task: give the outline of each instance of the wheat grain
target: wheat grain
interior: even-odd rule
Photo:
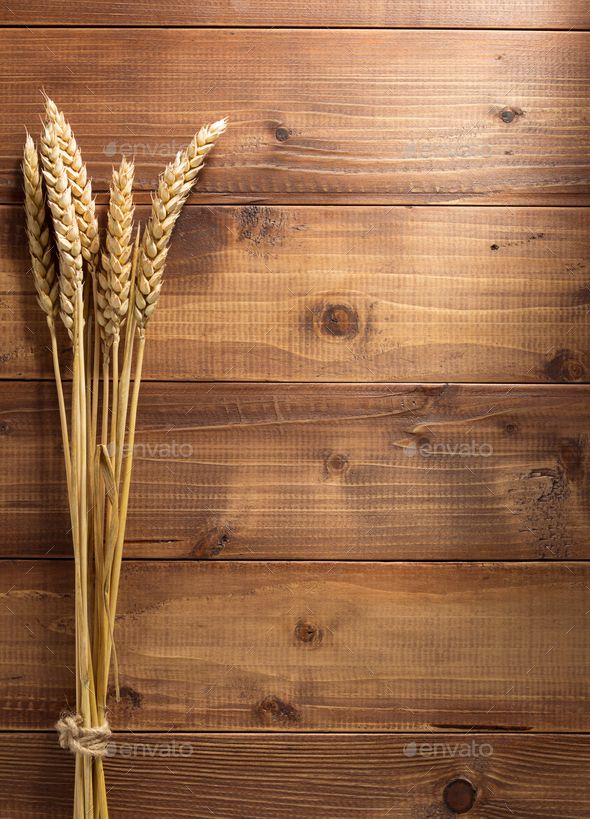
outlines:
[[[54,263],[40,167],[38,154],[32,137],[27,134],[23,155],[22,169],[23,173],[25,197],[26,227],[32,267],[33,279],[37,294],[38,303],[51,326],[59,310],[59,290]]]
[[[61,152],[61,156],[72,191],[72,198],[76,212],[81,242],[83,259],[87,262],[90,273],[93,277],[99,265],[99,238],[97,218],[95,212],[95,204],[92,194],[91,182],[88,178],[86,165],[83,160],[71,127],[55,103],[47,96],[46,101],[46,113],[48,121],[53,123]]]
[[[203,126],[185,150],[178,153],[174,161],[169,164],[160,178],[157,192],[152,200],[152,212],[143,234],[138,265],[134,310],[137,325],[141,333],[155,309],[160,293],[165,262],[174,225],[205,161],[207,155],[213,147],[217,139],[226,131],[227,119],[222,119],[210,125]]]
[[[100,323],[104,343],[108,346],[119,339],[121,326],[125,319],[129,307],[130,279],[132,244],[131,240],[134,211],[132,190],[134,173],[134,166],[123,157],[118,170],[113,168],[111,185],[106,238],[106,251],[102,255],[102,270],[99,271],[97,297],[98,304],[97,319]]]
[[[53,219],[55,238],[59,254],[60,266],[59,286],[61,318],[71,337],[73,333],[76,291],[82,286],[83,276],[83,267],[80,234],[71,192],[63,162],[55,128],[49,121],[43,128],[41,140],[41,155],[49,205]]]

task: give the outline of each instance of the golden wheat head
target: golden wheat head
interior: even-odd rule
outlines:
[[[43,129],[40,146],[42,163],[48,201],[53,220],[55,238],[59,256],[60,268],[59,282],[60,300],[60,315],[71,337],[73,333],[75,296],[78,288],[82,287],[83,273],[82,250],[78,222],[67,175],[62,161],[61,152],[56,132],[52,122],[47,122]]]
[[[82,156],[71,127],[64,115],[50,98],[46,96],[46,113],[47,121],[53,124],[59,145],[63,163],[72,191],[72,199],[75,209],[78,222],[83,257],[92,276],[97,272],[99,260],[99,242],[98,223],[95,211],[95,202],[92,196],[92,188]]]
[[[22,165],[25,199],[26,229],[31,260],[34,285],[36,289],[38,304],[47,317],[48,321],[52,324],[58,312],[59,306],[59,291],[53,256],[49,225],[47,219],[45,200],[38,154],[32,137],[27,134],[23,155]]]
[[[153,198],[151,215],[144,231],[139,255],[135,293],[134,313],[138,328],[143,331],[155,309],[160,294],[163,273],[173,227],[208,155],[218,138],[225,132],[228,122],[226,118],[202,127],[185,150],[178,153],[174,160],[166,168],[160,179],[157,191]]]
[[[98,303],[97,317],[105,345],[109,346],[119,338],[121,327],[129,310],[133,220],[134,210],[132,189],[134,174],[134,165],[123,158],[118,169],[113,169],[111,185],[106,238],[106,251],[102,255],[102,268],[98,277],[97,299]]]

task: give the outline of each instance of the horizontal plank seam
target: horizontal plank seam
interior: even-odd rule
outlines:
[[[300,26],[263,24],[258,25],[214,24],[170,24],[150,25],[128,24],[56,24],[48,23],[1,23],[0,29],[33,30],[41,29],[62,30],[137,30],[141,31],[176,30],[192,31],[205,30],[276,31],[368,31],[372,32],[385,31],[398,31],[425,32],[434,31],[457,32],[489,32],[574,33],[590,33],[590,28],[541,27],[483,26],[417,26],[359,25],[331,25],[327,26],[305,25]]]
[[[400,204],[391,205],[387,204],[339,203],[325,203],[321,204],[307,203],[300,204],[287,201],[283,202],[274,201],[267,207],[276,208],[280,207],[315,210],[324,210],[332,208],[351,208],[371,210],[380,209],[388,213],[396,210],[419,209],[431,210],[438,209],[442,211],[452,208],[469,210],[496,209],[507,209],[511,211],[544,210],[556,211],[581,210],[590,210],[590,204],[582,205],[559,205],[513,204],[507,205],[488,203],[477,204],[436,202],[432,203]],[[234,202],[227,202],[210,204],[192,200],[184,205],[184,209],[204,208],[208,210],[229,208],[234,209],[246,207],[255,203],[238,201]],[[0,208],[13,209],[20,209],[22,203],[12,200],[0,200]],[[150,208],[149,194],[148,190],[137,191],[139,196],[146,196],[146,202],[137,202],[138,207]],[[106,201],[101,204],[106,208]],[[107,195],[103,190],[102,195]]]
[[[544,565],[553,567],[584,566],[590,563],[590,558],[564,559],[539,558],[528,560],[522,558],[508,559],[488,559],[482,558],[470,560],[446,559],[377,559],[373,560],[361,559],[335,559],[325,558],[319,559],[297,558],[241,558],[229,559],[212,558],[129,557],[125,560],[130,564],[137,563],[205,565],[221,564],[232,564],[265,565],[269,563],[285,565],[295,564],[318,565],[387,566],[391,565],[412,567],[424,565],[439,565],[460,567],[465,565],[487,567]],[[59,561],[73,563],[73,557],[63,556],[50,557],[44,556],[19,557],[1,556],[0,563],[38,563],[42,561],[54,562]]]
[[[436,387],[453,386],[472,387],[527,388],[586,388],[590,383],[590,379],[576,382],[521,381],[517,382],[479,381],[400,381],[385,380],[381,381],[344,381],[336,380],[314,381],[285,381],[276,379],[262,380],[258,379],[246,380],[176,379],[159,379],[142,376],[142,384],[161,384],[170,385],[179,384],[226,385],[244,386],[249,385],[257,385],[261,387],[268,387],[273,385],[298,387],[311,386],[315,387],[340,385],[344,387],[373,387],[377,388],[389,386],[400,387],[412,387],[421,386]],[[53,383],[53,379],[49,376],[45,377],[23,377],[3,376],[0,372],[0,382],[29,384],[40,383]],[[67,382],[71,379],[63,378]]]
[[[555,211],[572,209],[581,210],[590,209],[590,204],[569,204],[563,205],[539,204],[499,204],[480,202],[469,204],[463,201],[450,203],[434,202],[418,203],[412,200],[400,201],[392,205],[387,203],[355,202],[337,202],[316,204],[297,201],[300,194],[295,194],[292,201],[282,201],[273,199],[273,192],[257,192],[250,199],[221,202],[193,201],[186,204],[185,208],[197,207],[216,208],[237,208],[255,205],[273,208],[315,208],[319,209],[340,208],[362,208],[371,209],[382,208],[391,211],[395,209],[437,208],[444,209],[506,209],[512,211],[517,209],[526,210],[530,209]],[[150,207],[150,190],[146,189],[136,192],[136,205]],[[10,198],[0,198],[0,207],[21,207],[20,196]],[[346,196],[347,197],[378,196],[371,193],[353,193],[336,191],[329,193],[330,197]],[[99,188],[95,192],[97,196],[97,205],[106,206],[106,189]],[[229,196],[229,193],[213,191],[205,193],[206,197]],[[567,192],[567,196],[578,196],[590,200],[590,193]],[[300,196],[314,196],[314,192],[308,191]],[[257,202],[256,196],[268,197]],[[428,193],[423,196],[433,195]]]
[[[149,563],[160,564],[164,563],[209,564],[219,563],[224,564],[230,564],[242,563],[251,565],[256,563],[273,564],[281,563],[288,564],[295,564],[302,563],[311,564],[321,562],[330,564],[371,565],[377,564],[390,565],[472,565],[484,563],[491,563],[496,566],[506,564],[536,565],[543,564],[552,566],[570,564],[590,564],[590,558],[566,559],[548,557],[544,559],[529,559],[519,558],[496,560],[492,558],[488,561],[478,557],[472,560],[440,559],[396,559],[386,560],[381,558],[373,560],[334,559],[326,558],[321,561],[302,558],[257,558],[231,557],[219,558],[153,557],[129,557],[123,556],[124,563]],[[42,562],[51,563],[58,561],[73,561],[70,557],[62,555],[53,556],[47,555],[36,556],[34,553],[29,556],[11,555],[0,555],[0,565],[6,562],[27,562],[38,563]],[[159,541],[154,541],[154,545],[158,545]]]
[[[225,385],[244,386],[251,384],[255,384],[261,387],[284,386],[296,387],[311,384],[309,382],[283,381],[279,380],[259,381],[243,381],[221,380],[217,381],[193,379],[189,380],[171,380],[153,379],[144,375],[142,379],[142,387],[149,384],[178,385],[187,384],[219,386]],[[569,382],[479,382],[463,381],[447,382],[451,385],[463,387],[503,387],[516,389],[518,387],[541,388],[545,387],[552,388],[569,389],[573,387],[586,388],[590,385],[590,379],[573,383]],[[332,387],[342,385],[349,387],[401,387],[410,386],[414,383],[418,386],[429,387],[445,386],[444,382],[424,381],[416,382],[398,382],[394,381],[366,382],[361,380],[354,382],[335,381],[311,382],[316,386],[328,386]],[[3,377],[0,373],[0,383],[45,384],[54,383],[50,377],[44,378],[35,377],[14,379],[9,377]],[[69,384],[72,378],[63,378],[64,383]]]
[[[404,735],[433,737],[448,735],[464,736],[466,732],[462,729],[451,730],[445,729],[430,731],[405,729],[390,731],[354,731],[314,730],[278,730],[271,731],[259,729],[238,730],[234,729],[199,730],[166,730],[133,728],[135,729],[118,729],[113,731],[114,736],[154,735],[159,736],[242,736],[275,737],[322,736],[368,738],[377,738],[401,739]],[[517,731],[494,728],[487,729],[479,725],[476,731],[470,732],[471,737],[481,734],[515,738],[525,736],[539,738],[559,738],[565,735],[571,737],[590,738],[590,732],[580,731]],[[37,729],[10,729],[0,728],[0,736],[51,736],[56,734],[54,729],[41,728]]]
[[[142,25],[132,24],[96,24],[8,23],[1,23],[0,28],[29,30],[40,29],[64,30],[73,29],[91,30],[95,29],[106,30],[112,30],[137,29],[141,31],[159,30],[166,29],[191,31],[200,30],[246,30],[270,32],[276,30],[297,32],[301,30],[323,32],[332,30],[339,31],[406,31],[410,32],[437,31],[477,32],[481,31],[502,32],[507,31],[522,32],[554,32],[567,34],[588,33],[590,28],[563,28],[545,27],[541,28],[498,26],[426,26],[422,27],[412,26],[378,26],[344,25],[327,26],[315,25],[303,26],[263,24],[257,25],[197,24],[193,25],[179,24]]]
[[[384,204],[358,203],[327,203],[321,204],[273,201],[263,206],[271,208],[291,208],[315,210],[328,210],[334,208],[353,208],[370,210],[374,211],[380,209],[389,213],[396,210],[419,209],[429,210],[438,209],[442,211],[452,209],[461,209],[473,211],[487,209],[504,209],[512,211],[544,210],[557,211],[582,210],[590,210],[590,204],[568,205],[551,205],[493,204],[439,203],[399,203],[394,205]],[[246,203],[238,200],[234,202],[212,203],[212,204],[196,201],[185,203],[185,209],[204,208],[208,210],[217,209],[234,209],[246,207],[257,203],[253,202]],[[19,209],[23,203],[14,199],[0,199],[0,209]],[[150,191],[138,191],[138,196],[145,195],[145,202],[140,199],[135,203],[139,207],[150,207],[149,197]],[[97,205],[106,208],[107,204],[106,200],[101,202],[99,197],[107,195],[104,191],[97,191]]]

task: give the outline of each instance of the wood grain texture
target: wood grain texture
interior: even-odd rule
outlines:
[[[153,189],[157,172],[203,121],[228,114],[232,125],[199,184],[200,201],[419,203],[585,204],[589,203],[590,129],[588,122],[590,87],[590,34],[574,32],[321,30],[49,29],[14,28],[4,31],[0,92],[4,113],[0,127],[0,188],[4,202],[20,193],[17,169],[25,125],[37,132],[42,87],[59,102],[70,117],[98,189],[105,189],[113,159],[123,150],[136,156],[138,186]]]
[[[590,487],[588,480],[590,387],[574,385],[561,387],[374,385],[145,384],[142,391],[126,555],[136,557],[247,559],[530,559],[589,558]],[[0,452],[4,466],[0,478],[0,555],[18,557],[71,555],[71,545],[54,386],[50,383],[14,383],[0,396]]]
[[[503,208],[270,207],[249,205],[241,207],[191,206],[180,220],[173,242],[163,296],[150,329],[146,359],[146,378],[169,379],[307,381],[586,381],[590,367],[589,272],[590,211],[585,209]],[[53,378],[45,321],[35,301],[20,207],[0,207],[0,376]],[[138,216],[144,220],[148,210],[141,208]]]
[[[49,5],[38,0],[12,0],[0,7],[0,25],[15,25],[154,26],[254,26],[325,27],[438,27],[469,28],[582,29],[590,27],[590,11],[584,0],[520,0],[516,4],[507,0],[462,0],[458,2],[449,0],[399,0],[394,4],[386,0],[316,0],[233,0],[223,3],[213,0],[202,0],[198,4],[187,0],[167,0],[166,4],[149,0],[139,3],[124,3],[108,0],[98,5],[87,0],[63,0],[59,3]]]
[[[455,778],[466,778],[477,789],[475,804],[468,815],[482,819],[504,819],[512,815],[522,819],[586,819],[590,812],[590,740],[586,735],[534,735],[472,733],[467,736],[456,734],[359,735],[304,735],[166,734],[117,735],[106,766],[111,814],[115,817],[159,819],[173,815],[182,819],[242,819],[255,816],[259,819],[333,819],[337,817],[372,819],[385,816],[421,819],[425,816],[452,817],[443,800],[444,787]],[[0,736],[0,801],[9,819],[65,819],[70,816],[72,759],[58,748],[53,734]],[[15,768],[23,777],[15,789]]]
[[[111,704],[111,722],[117,729],[178,730],[434,730],[588,731],[590,727],[589,603],[590,565],[575,562],[474,564],[433,563],[235,562],[216,563],[139,561],[124,564],[116,633],[121,672],[122,700]],[[49,728],[62,708],[71,701],[73,685],[73,580],[70,561],[17,561],[3,564],[4,594],[0,600],[0,715],[4,728]]]

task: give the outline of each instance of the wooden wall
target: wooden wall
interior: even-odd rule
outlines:
[[[73,759],[59,749],[51,725],[73,695],[73,588],[62,462],[47,340],[34,300],[23,231],[18,164],[25,126],[36,133],[44,88],[71,117],[102,203],[110,167],[122,151],[135,155],[142,215],[160,169],[202,121],[228,114],[232,124],[178,225],[163,297],[149,341],[118,634],[123,701],[111,705],[117,743],[107,765],[112,817],[238,819],[374,817],[582,817],[590,816],[590,540],[590,415],[590,8],[584,0],[399,1],[348,0],[102,3],[10,0],[1,6],[0,141],[0,816],[4,819],[69,817]]]

